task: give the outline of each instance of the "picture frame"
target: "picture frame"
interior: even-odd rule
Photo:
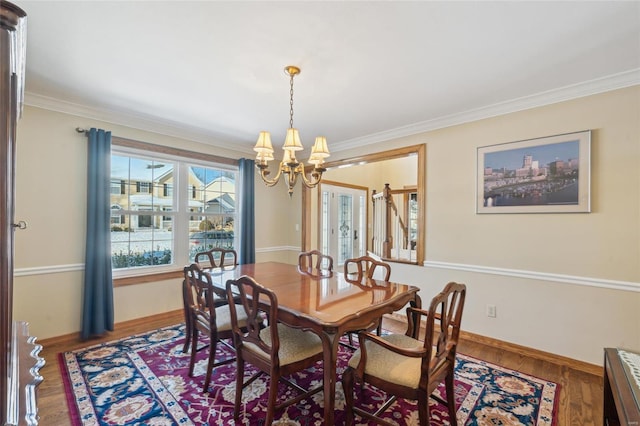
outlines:
[[[477,175],[476,214],[517,213],[590,213],[590,168],[591,130],[576,132],[500,144],[477,148]]]

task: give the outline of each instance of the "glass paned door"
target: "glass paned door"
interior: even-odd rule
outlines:
[[[333,257],[336,268],[341,268],[346,259],[362,256],[366,253],[366,190],[323,184],[321,190],[321,203],[320,210],[322,227],[320,235],[321,239],[320,246],[323,253],[327,253]]]

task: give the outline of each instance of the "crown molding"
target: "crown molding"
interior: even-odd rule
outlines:
[[[332,151],[337,152],[344,150],[351,149],[426,132],[516,112],[579,98],[633,86],[640,84],[640,68],[621,73],[532,95],[471,110],[413,124],[340,142],[332,147]]]
[[[529,109],[632,86],[640,84],[640,68],[580,83],[463,112],[449,115],[332,144],[332,151],[337,152],[444,128]],[[221,141],[219,136],[205,130],[169,120],[163,120],[150,116],[122,111],[91,107],[40,95],[26,91],[25,96],[25,104],[31,106],[91,119],[103,121],[150,132],[194,141],[225,149],[232,149],[239,152],[254,155],[250,146],[230,146],[230,142]]]

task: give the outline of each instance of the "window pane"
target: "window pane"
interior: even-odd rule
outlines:
[[[165,220],[159,215],[125,215],[125,221],[135,227],[131,228],[127,226],[112,226],[111,231],[112,253],[112,261],[114,269],[144,266],[172,264],[172,257],[173,225],[171,220]],[[165,229],[156,229],[151,227],[144,229],[138,226],[141,222],[145,222],[148,220],[152,222],[165,222]]]
[[[116,204],[126,210],[175,210],[173,193],[172,189],[174,176],[174,164],[166,161],[160,162],[155,160],[136,157],[128,157],[121,155],[112,155],[111,186],[111,205]],[[142,220],[141,226],[148,227],[148,220]]]
[[[343,194],[339,194],[338,199],[338,224],[339,228],[338,241],[339,250],[338,257],[338,263],[341,264],[347,259],[351,258],[353,255],[353,222],[353,215],[352,211],[353,207],[353,198],[351,195]]]
[[[111,155],[111,192],[110,201],[112,206],[118,206],[125,209],[128,208],[128,186],[127,184],[129,180],[129,157],[127,157],[116,155]]]
[[[326,191],[322,191],[322,216],[321,221],[322,225],[321,231],[322,235],[321,240],[321,251],[326,254],[330,253],[329,243],[330,239],[330,230],[329,221],[330,217],[329,212],[329,192],[325,190]]]
[[[234,248],[234,224],[235,204],[235,173],[216,169],[197,166],[190,166],[189,171],[189,179],[186,190],[191,192],[192,197],[189,201],[189,211],[196,214],[191,214],[189,218],[189,255],[191,261],[194,257],[195,253],[217,247]]]

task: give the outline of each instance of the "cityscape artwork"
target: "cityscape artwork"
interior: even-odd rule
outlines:
[[[590,131],[573,133],[482,147],[478,148],[478,164],[477,213],[539,213],[590,212],[589,196],[590,190]]]

